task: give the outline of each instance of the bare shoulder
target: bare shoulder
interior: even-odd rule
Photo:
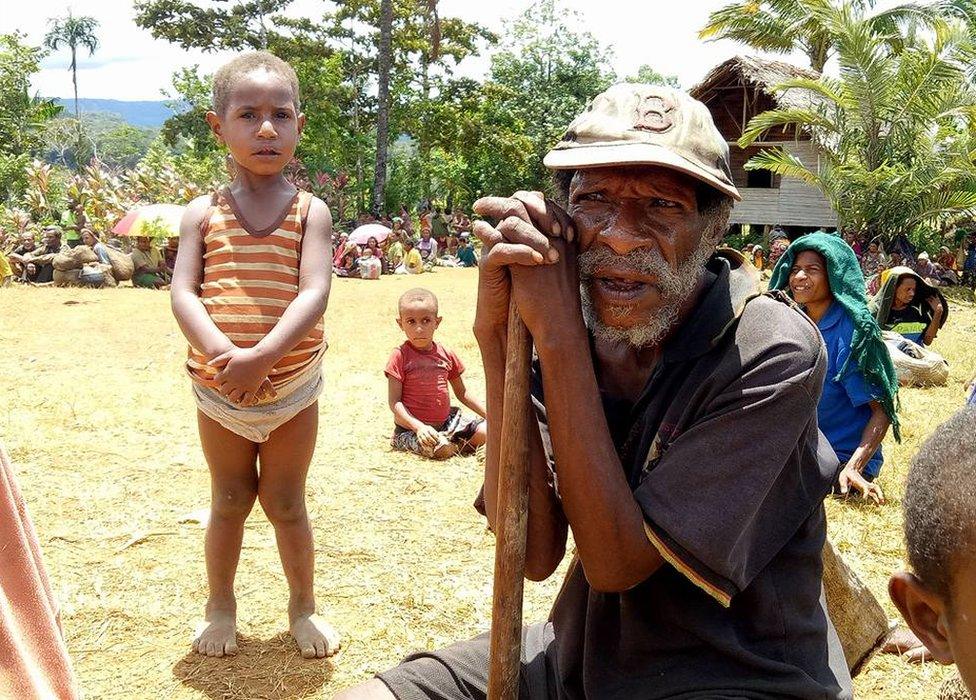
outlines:
[[[324,201],[314,195],[310,201],[306,226],[308,232],[313,233],[324,234],[331,237],[332,229],[332,217],[330,209]]]
[[[181,237],[199,237],[201,225],[211,206],[211,195],[201,195],[190,202],[186,207],[181,222],[180,231]]]

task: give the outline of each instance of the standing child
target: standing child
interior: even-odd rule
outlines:
[[[468,453],[486,442],[485,410],[481,402],[468,393],[462,377],[464,365],[454,352],[434,341],[433,335],[443,319],[438,315],[438,300],[430,290],[418,288],[406,292],[399,298],[397,323],[407,336],[407,341],[393,351],[385,369],[389,390],[389,405],[394,416],[395,428],[392,445],[395,449],[412,452],[436,459],[444,459],[459,453]],[[458,401],[482,418],[465,417],[459,408],[451,406],[449,384]]]
[[[235,164],[233,181],[215,194],[192,201],[184,217],[172,291],[173,312],[191,347],[186,366],[193,381],[201,442],[211,473],[211,513],[204,543],[209,593],[204,619],[192,648],[210,657],[237,653],[234,582],[246,519],[256,499],[272,524],[290,593],[288,612],[291,633],[305,658],[329,656],[339,649],[339,637],[327,622],[317,615],[313,588],[314,554],[312,533],[305,505],[305,481],[317,437],[318,397],[323,387],[321,364],[326,347],[323,326],[331,279],[331,215],[325,203],[295,188],[281,173],[294,154],[306,118],[300,110],[296,74],[288,64],[265,51],[240,55],[219,70],[214,79],[213,109],[206,117],[215,136],[228,147]]]

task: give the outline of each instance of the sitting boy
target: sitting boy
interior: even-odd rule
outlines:
[[[406,291],[399,299],[397,323],[407,336],[407,341],[393,351],[385,370],[389,386],[389,405],[394,415],[395,430],[391,443],[394,449],[413,452],[433,459],[445,459],[458,453],[469,454],[486,441],[485,410],[481,402],[468,393],[462,377],[464,365],[454,352],[435,342],[433,336],[442,319],[438,314],[438,300],[428,289],[417,288]],[[459,401],[482,418],[465,417],[459,408],[451,406],[448,383]]]
[[[957,664],[961,678],[972,692],[976,687],[976,555],[976,499],[972,498],[976,490],[976,408],[968,407],[959,411],[937,429],[922,446],[912,462],[905,489],[904,516],[908,560],[913,573],[899,572],[892,576],[889,586],[890,596],[910,627],[938,662]]]

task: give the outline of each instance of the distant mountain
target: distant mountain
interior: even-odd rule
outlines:
[[[134,126],[143,127],[160,127],[173,113],[163,101],[125,101],[106,99],[79,98],[79,111],[84,112],[107,112],[120,115],[126,122]],[[74,114],[74,103],[73,98],[54,98],[57,103],[64,106],[66,115]]]

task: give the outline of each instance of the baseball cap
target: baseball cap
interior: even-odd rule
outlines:
[[[630,83],[622,83],[613,86],[594,98],[586,110],[570,124],[562,139],[544,158],[544,163],[549,169],[566,170],[627,165],[657,165],[682,172],[707,184],[736,200],[742,199],[732,180],[728,144],[717,129],[706,106],[683,92],[666,86]]]

